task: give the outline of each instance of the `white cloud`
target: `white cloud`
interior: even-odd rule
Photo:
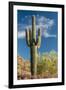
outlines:
[[[56,35],[50,34],[46,31],[44,31],[43,35],[46,39],[47,38],[51,37],[56,38]]]
[[[43,16],[39,17],[36,19],[37,25],[36,26],[37,30],[39,28],[43,29],[42,28],[47,30],[47,29],[52,27],[54,24],[54,20],[52,19],[47,18]],[[19,28],[17,29],[21,30],[27,28],[31,28],[32,27],[31,24],[31,20],[29,18],[28,25],[22,23],[21,25],[21,23],[19,24],[18,25]],[[26,15],[25,17],[27,17]]]
[[[54,21],[52,20],[51,19],[48,23],[48,24],[50,27],[54,25]]]
[[[37,31],[39,27],[40,29],[41,27],[42,36],[46,37],[44,38],[54,37],[55,39],[56,35],[49,34],[48,30],[52,30],[52,26],[54,26],[54,20],[49,18],[45,18],[47,17],[37,15],[36,24],[37,24],[36,27]],[[30,24],[28,21],[28,25],[24,24],[23,26],[23,23],[18,25],[18,30],[19,28],[20,32],[18,32],[18,38],[23,38],[21,39],[25,38],[26,34],[25,36],[25,29],[27,28],[29,28],[27,29],[32,28],[31,22]],[[26,16],[25,16],[26,18],[28,17]],[[31,20],[30,19],[30,21],[31,21]]]
[[[26,26],[27,29],[32,28],[32,27],[33,26],[30,25]]]
[[[25,36],[25,31],[18,31],[18,38],[20,39],[21,37],[21,39],[25,38],[26,34]]]
[[[49,35],[48,30],[52,30],[52,26],[54,26],[54,20],[52,19],[47,18],[43,16],[42,15],[39,19],[38,17],[37,24],[38,22],[37,29],[40,28],[41,28],[42,33],[42,37],[43,36],[46,38],[52,37],[56,38],[56,35],[50,34]]]
[[[41,30],[45,30],[46,29],[47,30],[48,29],[48,25],[46,24],[43,25],[41,24],[37,25],[36,26],[37,30],[39,28],[41,28]]]
[[[43,16],[40,17],[40,19],[39,17],[37,21],[38,25],[42,25],[43,27],[43,25],[48,26],[44,28],[51,28],[54,24],[54,20],[52,19],[47,18]]]

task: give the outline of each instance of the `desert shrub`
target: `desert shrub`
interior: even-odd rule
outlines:
[[[40,77],[50,77],[58,75],[57,74],[57,67],[58,69],[57,65],[58,61],[57,60],[57,53],[54,51],[49,52],[51,53],[43,53],[41,56],[39,62],[38,60],[37,70],[37,74],[40,75],[42,76]]]

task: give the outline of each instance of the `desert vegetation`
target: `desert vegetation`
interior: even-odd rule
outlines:
[[[48,53],[49,52],[43,53],[42,54],[37,56],[37,74],[36,78],[38,79],[45,78],[56,78],[58,75],[57,71],[58,73],[57,69],[59,68],[57,67],[58,61],[57,56],[58,58],[57,52],[56,52],[53,50],[51,51]],[[20,79],[18,80],[23,79],[31,79],[32,78],[31,73],[31,61],[30,60],[26,60],[20,56],[17,56],[17,79]]]

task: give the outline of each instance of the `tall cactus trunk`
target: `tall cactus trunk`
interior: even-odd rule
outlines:
[[[31,72],[32,78],[36,78],[37,76],[37,46],[33,45],[30,50],[31,58]]]
[[[41,33],[39,28],[38,33],[37,40],[36,37],[36,25],[35,16],[32,16],[32,32],[30,28],[29,31],[27,28],[26,33],[26,42],[29,47],[30,47],[31,61],[31,74],[32,78],[36,78],[37,76],[37,48],[39,48],[41,43]]]
[[[36,78],[37,70],[37,46],[35,45],[36,39],[36,25],[35,16],[33,16],[32,19],[32,36],[33,44],[31,48],[31,73],[33,78]]]
[[[36,43],[36,25],[35,16],[33,16],[32,19],[32,38]]]

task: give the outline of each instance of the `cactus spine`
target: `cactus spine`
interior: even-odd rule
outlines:
[[[36,36],[36,23],[35,16],[32,16],[32,30],[30,29],[28,30],[27,28],[26,33],[26,40],[27,44],[30,48],[31,60],[31,75],[34,79],[36,77],[37,73],[37,48],[39,48],[41,43],[41,33],[39,28],[38,33],[37,39]]]

